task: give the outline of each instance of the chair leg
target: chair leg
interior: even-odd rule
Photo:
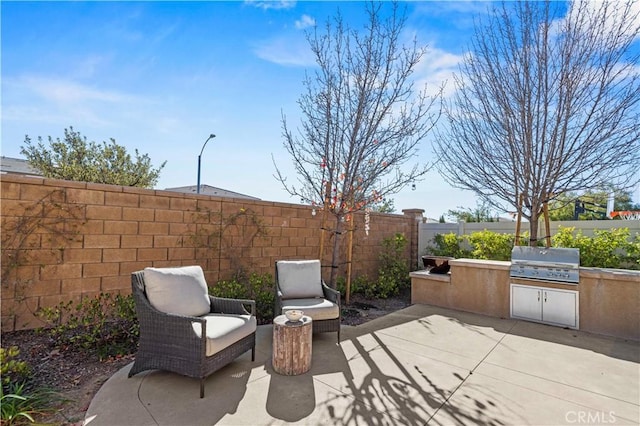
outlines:
[[[204,383],[205,379],[203,378],[201,378],[200,381],[200,398],[203,398],[204,396]]]

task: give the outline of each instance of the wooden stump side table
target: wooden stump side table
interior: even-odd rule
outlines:
[[[283,314],[274,318],[273,323],[273,349],[272,364],[275,371],[280,374],[287,375],[297,375],[305,373],[311,368],[312,347],[312,319],[307,316],[303,316],[300,321],[294,322],[288,321]]]

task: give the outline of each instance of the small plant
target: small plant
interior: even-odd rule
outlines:
[[[358,276],[353,279],[350,286],[350,295],[358,294],[365,295],[366,290],[373,285],[369,280],[367,276],[363,275],[362,276]],[[338,277],[336,284],[336,289],[344,296],[346,293],[346,278],[342,277]]]
[[[23,424],[26,422],[35,423],[37,415],[44,414],[48,412],[55,411],[51,407],[61,400],[59,394],[49,390],[43,389],[27,392],[24,383],[11,383],[5,392],[5,385],[0,391],[0,401],[2,425],[12,425]]]
[[[38,311],[38,315],[52,326],[46,330],[54,340],[57,347],[63,350],[73,347],[89,354],[96,354],[101,361],[111,356],[125,355],[135,351],[139,334],[139,325],[136,318],[133,298],[131,295],[125,296],[118,294],[101,293],[93,298],[83,298],[78,304],[72,301],[60,303],[56,308],[44,308]]]
[[[27,362],[18,359],[20,352],[19,348],[15,346],[12,346],[8,348],[0,348],[0,376],[2,380],[2,387],[5,388],[11,383],[23,382],[28,376],[31,369]]]

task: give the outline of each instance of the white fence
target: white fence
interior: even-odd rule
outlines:
[[[418,249],[419,255],[425,254],[427,246],[433,245],[433,239],[436,234],[441,234],[454,233],[458,235],[463,235],[486,230],[501,233],[515,234],[516,222],[493,222],[471,223],[461,222],[457,223],[423,223],[419,224],[418,240]],[[608,230],[616,228],[628,228],[631,232],[631,234],[640,233],[640,220],[598,220],[596,221],[569,221],[551,222],[551,235],[557,233],[559,227],[574,227],[585,235],[592,236],[595,230]],[[538,238],[543,238],[545,231],[544,223],[540,223]],[[521,233],[529,230],[528,222],[523,222],[521,226]]]

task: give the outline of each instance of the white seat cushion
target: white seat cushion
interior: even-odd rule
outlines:
[[[145,291],[148,299],[152,306],[162,312],[188,316],[200,316],[210,312],[210,301],[207,286],[202,268],[196,265],[183,267],[169,268],[152,268],[148,267],[144,269]]]
[[[206,355],[211,356],[256,331],[257,324],[256,317],[249,314],[245,315],[217,314],[208,314],[203,317],[206,321],[206,335],[207,339],[206,348]],[[200,339],[202,335],[202,328],[200,324],[194,322],[192,326],[195,333]]]
[[[317,297],[322,298],[324,297],[322,286],[321,267],[319,260],[307,260],[305,261],[279,261],[276,263],[279,288],[283,295],[283,299],[296,299]]]
[[[306,316],[310,317],[314,320],[320,320],[335,319],[339,317],[339,309],[338,305],[328,300],[319,298],[304,298],[302,299],[290,299],[282,301],[282,313],[283,313],[289,310],[302,310]]]

